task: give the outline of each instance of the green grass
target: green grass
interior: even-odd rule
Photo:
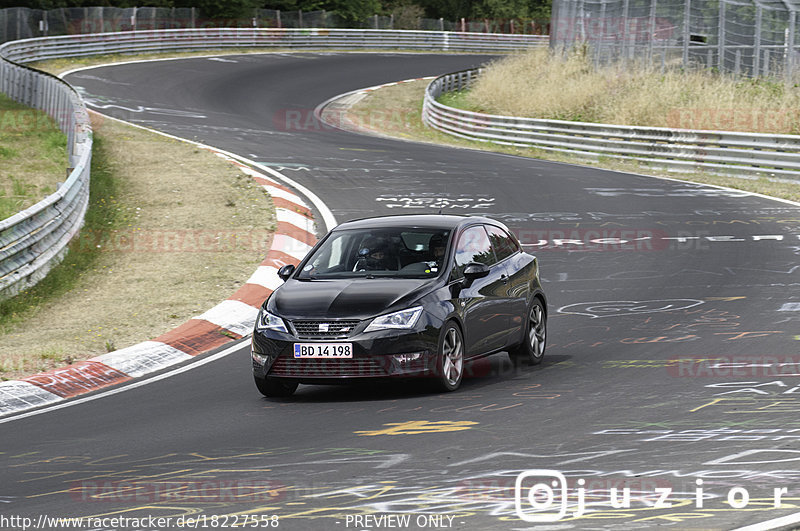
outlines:
[[[71,290],[82,274],[90,272],[101,255],[101,250],[85,246],[81,247],[81,239],[76,237],[70,245],[70,249],[63,262],[53,268],[45,278],[33,287],[12,298],[0,302],[0,335],[7,333],[12,326],[35,314],[44,303],[54,300]],[[115,197],[121,184],[114,176],[112,163],[104,149],[104,141],[101,135],[95,135],[93,139],[93,153],[91,171],[89,206],[85,218],[85,223],[82,231],[96,231],[112,229],[120,226],[122,219],[115,205]]]
[[[43,112],[29,108],[14,101],[0,93],[0,219],[7,218],[45,198],[55,190],[57,183],[62,182],[66,179],[65,171],[67,166],[66,137],[57,127],[55,122]]]
[[[445,105],[452,107],[468,110],[469,104],[467,100],[467,91],[456,91],[452,92],[444,93],[436,100]]]

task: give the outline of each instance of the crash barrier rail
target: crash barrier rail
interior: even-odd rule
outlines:
[[[397,30],[271,28],[208,28],[200,29],[153,30],[44,37],[12,41],[0,46],[0,90],[16,101],[44,111],[58,122],[59,127],[67,136],[71,170],[69,176],[56,192],[35,205],[0,222],[0,300],[14,295],[36,283],[64,256],[69,241],[81,226],[88,203],[92,138],[87,110],[78,94],[67,84],[51,75],[26,67],[23,63],[60,58],[108,54],[176,52],[204,49],[233,48],[259,48],[404,49],[434,51],[496,53],[547,45],[548,36]]]
[[[399,30],[268,28],[209,28],[203,29],[154,30],[47,37],[9,42],[6,57],[12,61],[23,62],[101,54],[178,52],[202,49],[231,48],[330,48],[353,49],[407,49],[458,52],[508,52],[548,44],[548,36]]]
[[[480,76],[480,69],[472,69],[439,76],[428,85],[424,96],[423,120],[428,126],[448,134],[466,139],[505,145],[532,147],[543,150],[568,153],[594,159],[602,157],[640,161],[651,167],[685,172],[696,171],[743,176],[759,174],[800,181],[800,136],[794,135],[643,127],[515,117],[487,114],[454,108],[436,101],[442,94],[466,89]]]
[[[58,186],[57,191],[36,204],[0,222],[0,300],[14,295],[38,282],[66,253],[67,244],[80,228],[88,205],[92,139],[88,113],[78,94],[66,83],[55,77],[5,59],[14,43],[0,46],[0,91],[15,101],[43,111],[55,120],[61,131],[67,135],[68,166],[66,180]]]

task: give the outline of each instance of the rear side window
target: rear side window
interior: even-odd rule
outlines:
[[[492,225],[487,225],[486,228],[488,232],[490,242],[496,254],[498,262],[516,253],[519,249],[516,243],[510,235],[500,228]]]
[[[494,254],[489,238],[483,226],[474,226],[465,230],[460,236],[456,250],[456,263],[459,273],[463,273],[464,267],[471,262],[477,262],[486,264],[491,266],[497,261]]]

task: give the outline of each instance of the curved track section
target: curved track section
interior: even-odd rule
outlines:
[[[389,528],[523,529],[535,525],[521,520],[515,509],[515,478],[524,470],[545,469],[565,476],[570,488],[584,487],[585,514],[579,514],[577,491],[570,491],[568,512],[556,526],[585,529],[670,525],[675,528],[729,528],[796,513],[800,472],[800,325],[800,207],[712,187],[488,153],[401,142],[331,130],[314,120],[313,109],[331,96],[367,86],[472,67],[489,59],[479,56],[328,54],[308,53],[179,60],[107,67],[68,76],[96,110],[243,155],[284,173],[323,198],[338,220],[380,214],[437,210],[487,214],[507,222],[539,257],[550,300],[550,343],[544,365],[515,372],[502,356],[472,366],[460,392],[434,396],[414,387],[305,387],[289,400],[263,400],[252,386],[247,349],[157,382],[98,400],[5,424],[0,437],[4,478],[0,493],[4,513],[14,515],[165,517],[233,518],[277,516],[283,529]],[[522,509],[533,484],[552,481],[539,473],[522,481]],[[624,506],[624,487],[632,493],[628,508],[611,507],[612,488]],[[774,508],[775,489],[787,488],[781,507]]]

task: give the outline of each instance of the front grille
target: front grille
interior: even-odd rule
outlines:
[[[330,359],[298,359],[286,356],[280,356],[272,366],[269,375],[274,376],[316,378],[347,377],[378,377],[387,376],[386,372],[374,358]]]
[[[296,336],[301,339],[344,339],[349,337],[354,328],[358,325],[359,320],[341,320],[337,321],[325,320],[295,320],[290,322]]]

